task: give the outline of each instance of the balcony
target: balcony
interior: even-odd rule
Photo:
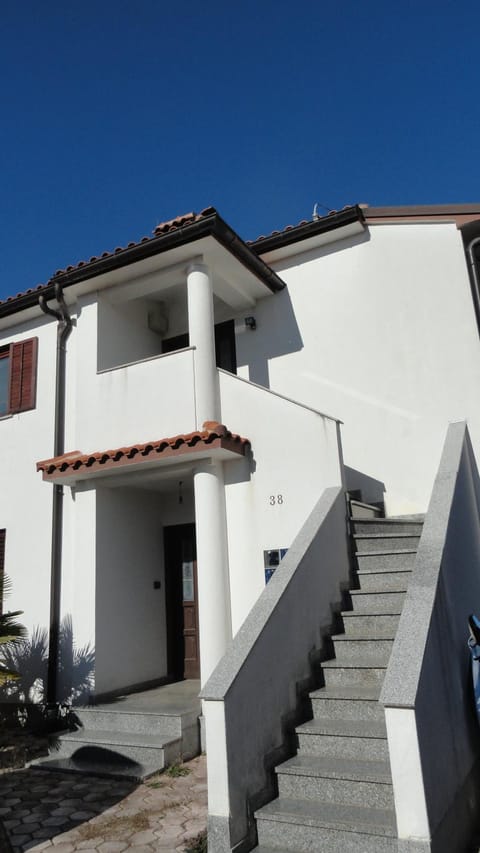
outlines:
[[[88,381],[88,388],[83,395],[81,390],[77,401],[85,403],[79,407],[75,436],[75,447],[85,451],[130,445],[137,442],[144,442],[191,431],[197,429],[195,403],[194,362],[195,352],[193,346],[170,353],[159,355],[99,372]]]

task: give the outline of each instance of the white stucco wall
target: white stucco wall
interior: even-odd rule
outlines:
[[[480,347],[461,237],[454,224],[371,225],[366,236],[344,241],[272,265],[288,285],[288,290],[256,306],[257,332],[237,339],[237,354],[240,374],[332,414],[344,421],[342,436],[345,464],[384,485],[387,508],[391,513],[425,511],[440,453],[447,422],[467,418],[475,446],[480,443]],[[382,485],[367,484],[366,499],[376,499]],[[362,478],[353,476],[349,482],[360,485]]]
[[[341,419],[343,449],[350,487],[365,486],[364,499],[385,499],[390,514],[425,510],[448,421],[467,419],[474,448],[480,447],[480,344],[461,239],[453,224],[371,225],[366,235],[272,264],[288,285],[286,290],[259,302],[253,310],[258,330],[237,335],[238,375]],[[243,460],[224,464],[233,631],[237,630],[264,586],[263,550],[289,546],[324,488],[340,483],[336,427],[331,421],[220,373],[222,419],[230,429],[252,440],[253,466]],[[72,287],[67,293],[75,324],[68,342],[66,450],[96,451],[188,432],[200,426],[195,415],[194,349],[152,358],[160,342],[145,326],[145,303],[120,306],[104,303],[99,317],[95,293],[75,299]],[[26,627],[49,625],[49,601],[52,488],[35,470],[35,462],[53,454],[56,320],[42,317],[2,330],[0,343],[39,336],[37,409],[0,420],[0,527],[6,527],[6,568],[13,581],[13,593],[6,606],[23,610]],[[65,502],[62,614],[72,613],[77,643],[98,643],[99,618],[94,605],[98,577],[96,549],[107,546],[96,540],[97,514],[105,515],[114,534],[122,526],[113,520],[116,501],[119,515],[130,519],[125,496],[98,504],[94,489],[72,493],[67,488]],[[171,501],[154,500],[142,515],[143,497],[131,502],[145,527],[144,578],[153,579],[152,555],[162,551],[158,531],[179,516]],[[98,372],[99,367],[113,365],[124,354],[150,359],[130,366]],[[153,623],[145,643],[161,646],[161,630]],[[125,679],[125,664],[112,678]],[[106,586],[114,570],[112,564],[103,578]],[[119,538],[132,530],[129,520]],[[135,680],[149,679],[149,669]]]
[[[288,548],[325,488],[342,484],[339,456],[338,430],[336,422],[279,397],[223,371],[219,371],[222,408],[222,419],[230,429],[251,440],[252,452],[251,457],[225,464],[225,482],[232,620],[233,633],[237,631],[265,585],[263,550]]]
[[[147,300],[140,299],[113,305],[107,297],[99,295],[97,313],[98,324],[97,333],[97,360],[98,370],[103,370],[156,355],[162,353],[162,340],[161,336],[151,331],[148,326],[148,313],[151,306]]]
[[[51,378],[55,372],[56,326],[42,317],[31,323],[14,326],[0,332],[0,346],[36,336],[38,340],[38,363],[36,409],[0,419],[0,528],[6,528],[5,569],[11,580],[13,588],[12,593],[5,601],[5,610],[23,610],[21,620],[30,632],[35,625],[47,627],[49,622],[52,491],[50,485],[43,483],[35,468],[36,461],[51,455],[53,450],[53,427],[54,397]]]
[[[167,675],[166,645],[165,588],[163,557],[163,538],[157,496],[140,490],[116,489],[97,489],[96,538],[96,692],[103,692],[120,688],[130,684],[145,682]],[[161,583],[161,589],[153,589],[154,580]]]
[[[139,362],[129,366],[97,373],[97,306],[95,297],[91,296],[79,300],[80,309],[75,333],[76,359],[75,399],[70,411],[67,449],[78,449],[86,452],[118,447],[168,437],[196,429],[195,398],[193,372],[194,350],[190,349]],[[109,325],[106,332],[114,337],[116,333],[114,325]]]
[[[96,526],[97,510],[96,491],[93,487],[85,490],[76,490],[66,487],[64,491],[63,548],[61,595],[61,618],[71,616],[74,642],[79,649],[88,646],[95,648],[96,641],[95,630],[96,606]]]

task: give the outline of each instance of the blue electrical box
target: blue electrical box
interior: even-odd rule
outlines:
[[[276,548],[278,549],[264,550],[264,560],[265,582],[267,585],[281,561],[288,551],[288,548]]]

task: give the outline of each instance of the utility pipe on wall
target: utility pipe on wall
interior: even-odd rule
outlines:
[[[478,271],[474,251],[475,247],[480,243],[480,237],[476,237],[469,243],[467,248],[468,258],[470,264],[473,283],[473,289],[474,306],[478,322],[480,326],[480,285]]]
[[[63,504],[63,486],[54,484],[53,489],[51,566],[50,603],[49,648],[47,679],[47,705],[54,705],[57,701],[57,683],[59,659],[59,642],[62,552]],[[65,451],[65,403],[66,381],[66,343],[72,329],[72,322],[60,283],[55,283],[55,297],[59,306],[59,310],[48,307],[44,295],[39,295],[39,306],[45,314],[55,317],[58,322],[57,332],[55,401],[54,430],[54,456],[62,455]]]

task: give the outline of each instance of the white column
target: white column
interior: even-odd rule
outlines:
[[[214,329],[213,300],[213,291],[211,278],[208,267],[201,263],[192,263],[187,270],[187,283],[189,338],[190,345],[196,347],[194,358],[195,386],[197,421],[197,428],[201,429],[205,421],[220,421],[220,413],[218,378],[216,367]]]
[[[199,620],[201,681],[202,687],[225,652],[232,635],[231,624],[227,537],[223,468],[221,463],[212,461],[201,465],[194,473],[198,591],[198,608]]]

